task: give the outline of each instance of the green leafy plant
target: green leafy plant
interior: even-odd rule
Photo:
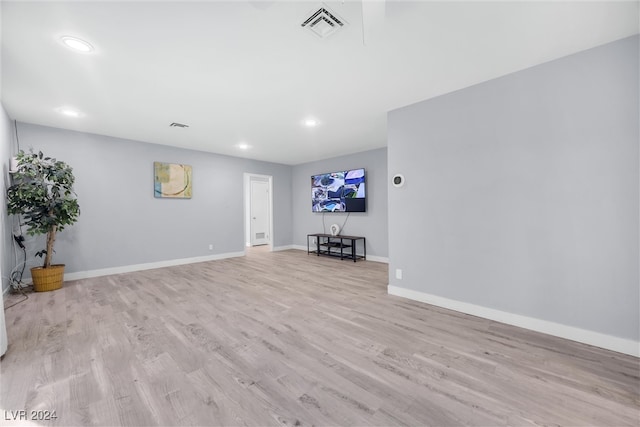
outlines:
[[[21,150],[17,155],[17,170],[13,174],[13,183],[7,190],[7,207],[8,213],[21,215],[27,227],[27,235],[34,235],[46,234],[46,248],[36,253],[36,256],[44,257],[44,268],[50,268],[56,232],[63,230],[65,226],[71,225],[77,221],[80,211],[76,196],[73,191],[74,177],[72,168],[65,163],[54,158],[44,156],[42,152],[35,152],[26,153]]]

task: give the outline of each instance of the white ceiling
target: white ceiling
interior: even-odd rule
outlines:
[[[386,146],[386,115],[387,111],[638,33],[639,27],[638,2],[512,2],[415,2],[393,1],[365,3],[365,20],[362,1],[328,1],[324,2],[349,24],[323,40],[299,26],[320,1],[136,2],[56,2],[2,1],[2,70],[1,101],[11,118],[20,121],[280,163],[295,164]],[[92,54],[78,54],[60,44],[62,34],[84,38],[96,48]],[[66,105],[84,113],[80,118],[65,117],[55,110]],[[321,122],[316,128],[303,127],[302,120],[313,116]],[[374,19],[381,4],[386,7],[385,19]],[[168,127],[173,121],[190,125],[186,129]],[[237,146],[242,141],[252,146],[243,152]]]

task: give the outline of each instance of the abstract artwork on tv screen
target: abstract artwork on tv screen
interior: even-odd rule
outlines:
[[[311,177],[312,192],[312,212],[366,212],[365,169],[349,170],[315,175]]]

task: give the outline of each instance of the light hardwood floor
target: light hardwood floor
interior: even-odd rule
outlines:
[[[434,426],[555,425],[638,426],[640,422],[640,359],[387,295],[387,266],[381,263],[340,261],[293,250],[273,253],[253,252],[245,257],[67,282],[62,290],[38,294],[5,312],[10,345],[1,365],[0,415],[3,425],[15,424],[5,419],[19,409],[56,411],[57,420],[37,425],[288,425],[430,425]]]

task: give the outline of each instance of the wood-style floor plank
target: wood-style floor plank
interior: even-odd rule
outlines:
[[[37,425],[129,426],[192,425],[197,426],[416,425],[445,426],[543,425],[640,426],[640,361],[636,358],[388,295],[386,265],[369,261],[349,262],[309,255],[301,251],[266,252],[254,249],[245,257],[67,282],[59,291],[30,295],[27,301],[5,311],[10,347],[0,366],[0,415],[3,425],[15,424],[6,418],[20,410],[56,411],[57,418]]]

